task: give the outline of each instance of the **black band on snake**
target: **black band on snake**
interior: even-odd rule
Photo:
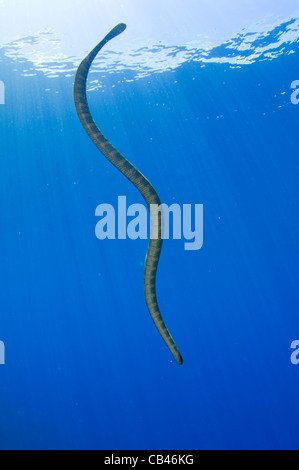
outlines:
[[[144,198],[149,209],[153,203],[160,206],[161,202],[158,195],[153,187],[150,183],[124,156],[119,153],[105,137],[98,128],[93,119],[87,102],[86,89],[87,76],[92,63],[98,53],[107,42],[127,29],[125,24],[119,24],[99,43],[81,63],[76,74],[74,86],[74,99],[77,113],[82,124],[86,132],[97,147],[112,164],[124,175],[129,179],[140,192]],[[146,257],[144,275],[144,283],[145,299],[151,316],[160,334],[170,350],[177,363],[181,365],[183,361],[179,351],[161,316],[157,300],[156,291],[156,274],[162,246],[162,215],[159,211],[157,227],[155,227],[156,239],[150,238]],[[153,230],[151,217],[151,231]]]

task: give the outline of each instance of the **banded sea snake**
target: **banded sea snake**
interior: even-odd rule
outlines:
[[[125,24],[121,23],[111,30],[105,37],[87,56],[80,64],[76,74],[74,85],[74,100],[77,113],[81,123],[88,135],[97,147],[112,164],[125,176],[126,176],[141,193],[149,209],[152,204],[160,205],[161,203],[159,196],[151,184],[136,167],[131,164],[122,154],[117,151],[101,132],[95,123],[92,116],[88,105],[86,93],[86,85],[88,73],[93,61],[99,52],[107,42],[123,32],[126,28]],[[156,234],[155,239],[150,237],[145,263],[144,276],[144,288],[145,298],[148,309],[156,327],[172,354],[177,363],[183,365],[183,360],[179,351],[172,337],[165,324],[160,312],[157,300],[156,289],[156,276],[158,264],[162,247],[162,216],[160,211],[157,219]],[[151,234],[153,229],[151,217]]]

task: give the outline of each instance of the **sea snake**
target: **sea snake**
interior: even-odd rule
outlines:
[[[125,24],[121,23],[111,30],[105,37],[88,55],[80,64],[76,74],[74,85],[74,100],[77,113],[81,123],[88,135],[97,147],[104,155],[121,173],[127,177],[140,192],[144,198],[149,209],[152,204],[160,206],[161,202],[157,193],[150,183],[137,168],[130,163],[121,153],[117,151],[101,132],[98,128],[93,119],[88,105],[86,93],[86,85],[88,73],[93,61],[98,53],[107,42],[123,32],[126,28]],[[164,322],[159,309],[156,292],[156,276],[158,264],[162,247],[162,212],[158,213],[156,226],[153,226],[153,220],[151,215],[151,236],[149,242],[145,263],[144,276],[144,290],[146,303],[151,316],[159,332],[172,354],[177,363],[181,365],[183,360],[179,351],[171,335]],[[152,237],[153,231],[157,236]]]

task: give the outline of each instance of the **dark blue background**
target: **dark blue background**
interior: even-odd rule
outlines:
[[[0,78],[6,85],[6,105],[0,107],[1,128],[0,189],[0,338],[6,344],[6,365],[0,367],[0,449],[179,449],[298,448],[298,369],[290,363],[290,343],[299,338],[298,295],[298,108],[290,103],[290,83],[299,77],[298,45],[292,45],[279,57],[235,68],[219,64],[206,65],[190,60],[174,72],[155,74],[127,83],[128,71],[104,77],[104,91],[89,92],[90,107],[99,126],[112,143],[150,179],[164,203],[204,203],[204,246],[199,252],[184,252],[183,241],[165,241],[158,274],[157,287],[161,311],[184,357],[184,366],[177,366],[155,329],[146,308],[143,295],[143,267],[147,241],[98,241],[95,236],[95,208],[102,202],[116,204],[118,195],[127,195],[128,204],[143,201],[135,188],[98,152],[81,127],[74,109],[72,94],[73,77],[47,78],[41,73],[31,77],[23,77],[24,62],[1,57]]]

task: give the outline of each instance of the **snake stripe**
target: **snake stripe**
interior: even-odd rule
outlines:
[[[86,85],[88,73],[93,61],[98,53],[107,42],[124,31],[127,25],[121,23],[111,30],[108,34],[88,55],[80,64],[76,74],[74,85],[74,100],[77,113],[82,125],[90,138],[107,159],[125,176],[126,176],[141,193],[150,211],[152,204],[160,206],[161,202],[157,193],[151,184],[140,171],[125,158],[108,140],[101,132],[94,121],[88,105],[86,91]],[[175,343],[164,322],[159,309],[156,292],[156,276],[162,245],[162,213],[158,212],[158,223],[154,225],[151,216],[151,236],[149,242],[145,263],[144,276],[144,290],[146,303],[150,314],[156,327],[172,354],[177,363],[181,365],[183,362],[181,355]],[[151,237],[154,231],[156,237]]]

